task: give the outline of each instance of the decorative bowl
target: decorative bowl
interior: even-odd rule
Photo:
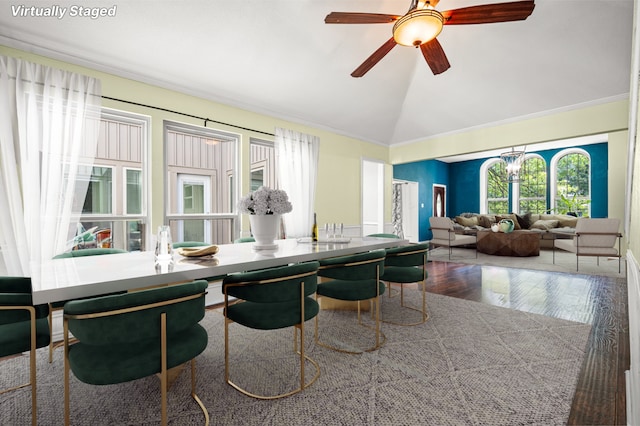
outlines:
[[[513,220],[509,219],[501,219],[499,223],[500,230],[505,233],[509,233],[513,231],[514,229],[514,224]]]

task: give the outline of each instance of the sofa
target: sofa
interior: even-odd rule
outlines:
[[[552,248],[554,238],[572,238],[574,233],[578,218],[570,215],[558,214],[534,214],[528,213],[524,215],[515,214],[515,213],[499,215],[491,214],[464,213],[452,219],[454,224],[454,229],[457,233],[466,234],[476,232],[477,230],[490,229],[493,224],[498,222],[503,219],[511,219],[514,223],[514,230],[524,229],[539,233],[541,238],[540,245],[541,248]]]

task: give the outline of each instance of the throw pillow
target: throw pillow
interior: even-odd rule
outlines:
[[[524,215],[520,215],[516,214],[516,217],[521,229],[528,229],[530,228],[532,223],[533,223],[531,219],[531,213],[529,212]]]
[[[565,215],[558,215],[557,218],[558,222],[558,227],[568,227],[575,228],[577,224],[578,218],[573,216]]]
[[[482,226],[484,228],[490,228],[492,224],[496,222],[494,216],[484,215],[479,215],[478,218],[478,225]]]
[[[558,220],[538,220],[532,224],[531,227],[533,229],[549,230],[557,227],[558,225]]]
[[[478,225],[478,220],[477,216],[472,217],[468,217],[458,216],[455,219],[456,222],[461,225],[465,227],[473,227],[477,225]]]
[[[522,228],[520,226],[518,221],[516,215],[512,213],[513,214],[503,215],[497,215],[496,217],[496,221],[498,222],[503,219],[509,219],[513,221],[514,225],[514,230],[518,230]]]

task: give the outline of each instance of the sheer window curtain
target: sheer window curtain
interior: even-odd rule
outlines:
[[[81,212],[83,200],[73,200],[79,195],[84,195],[88,185],[98,137],[101,102],[101,83],[97,79],[10,57],[0,55],[0,275],[30,276],[30,263],[49,259],[65,250],[67,241],[73,234]]]
[[[298,238],[310,235],[313,221],[319,150],[319,137],[281,128],[275,128],[275,147],[278,169],[278,178],[280,188],[286,191],[293,206],[293,212],[283,215],[287,238]]]

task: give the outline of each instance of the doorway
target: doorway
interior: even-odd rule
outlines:
[[[419,243],[419,210],[418,206],[419,202],[419,182],[409,181],[394,180],[394,184],[400,184],[402,203],[402,223],[403,237],[413,243]]]
[[[384,232],[384,164],[378,161],[362,159],[362,208],[362,237],[371,234]]]
[[[178,213],[183,214],[206,214],[210,213],[211,207],[211,180],[210,176],[186,174],[179,173],[177,176],[178,187],[177,201],[178,199]],[[198,241],[207,243],[211,243],[211,224],[209,220],[197,219],[189,219],[178,221],[178,235],[179,241]]]
[[[433,184],[433,216],[440,217],[446,217],[446,186],[438,184]]]

